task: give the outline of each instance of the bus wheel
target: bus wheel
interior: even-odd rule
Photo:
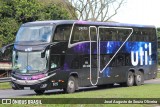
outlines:
[[[120,85],[125,86],[129,86],[127,87],[133,86],[134,82],[134,76],[133,72],[129,71],[128,73],[127,80],[125,83],[120,83]]]
[[[144,76],[142,72],[140,70],[135,76],[135,78],[134,85],[138,86],[144,83]]]
[[[66,88],[64,88],[64,91],[67,93],[71,93],[75,92],[76,88],[77,85],[76,80],[73,76],[70,76],[68,80],[68,83]]]
[[[40,95],[44,93],[46,91],[44,90],[34,90],[36,94],[39,94]]]
[[[134,82],[134,76],[133,72],[129,71],[128,74],[127,79],[126,86],[131,87],[129,86],[133,86]]]

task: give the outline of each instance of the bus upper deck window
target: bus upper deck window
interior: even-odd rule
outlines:
[[[69,39],[70,34],[72,25],[61,25],[57,26],[57,27],[55,31],[54,38],[53,36],[53,41],[68,41]]]
[[[70,42],[74,43],[84,41],[89,41],[89,27],[85,25],[75,25],[73,31],[71,40],[73,40]]]
[[[63,37],[63,35],[60,29],[58,27],[57,30],[56,29],[54,40],[64,40]]]

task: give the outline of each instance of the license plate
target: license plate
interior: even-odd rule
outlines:
[[[24,87],[24,90],[30,90],[30,87]]]

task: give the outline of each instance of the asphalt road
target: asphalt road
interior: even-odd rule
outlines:
[[[158,79],[154,79],[145,81],[145,84],[160,84],[160,78]]]
[[[30,96],[36,95],[36,93],[32,90],[16,90],[9,89],[5,90],[0,90],[0,98],[13,98],[17,97]],[[63,92],[63,90],[55,89],[57,90],[53,90],[47,91],[46,90],[45,95],[62,94]],[[93,87],[81,87],[79,91],[77,92],[86,91],[95,90],[99,90],[103,88]],[[152,79],[154,80],[149,80],[145,81],[145,84],[160,84],[160,79]],[[115,87],[110,87],[113,88],[120,88],[120,86],[118,85],[113,86]]]

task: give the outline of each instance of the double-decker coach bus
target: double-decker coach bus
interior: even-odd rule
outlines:
[[[156,30],[154,26],[129,24],[110,22],[94,22],[84,21],[62,20],[55,20],[51,21],[41,21],[29,22],[22,25],[17,33],[14,45],[12,59],[13,69],[11,74],[12,78],[12,89],[29,89],[33,90],[38,94],[43,94],[45,90],[58,89],[64,89],[64,92],[71,93],[78,89],[78,87],[89,86],[104,86],[108,84],[110,85],[116,83],[128,86],[139,85],[143,84],[145,80],[156,78],[157,74],[157,43]]]

